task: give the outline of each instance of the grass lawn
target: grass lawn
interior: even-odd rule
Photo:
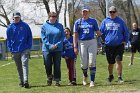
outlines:
[[[90,89],[89,85],[85,86],[82,85],[82,71],[81,71],[79,58],[78,57],[76,65],[77,67],[77,86],[68,86],[68,78],[66,65],[64,60],[62,58],[61,71],[62,78],[61,83],[61,87],[58,87],[54,86],[55,82],[53,82],[52,86],[47,86],[46,75],[43,63],[43,59],[41,57],[39,58],[31,58],[29,62],[29,83],[31,87],[32,88],[27,89],[18,87],[19,82],[18,81],[17,73],[15,65],[15,63],[10,59],[7,61],[0,61],[0,93],[121,93],[119,92],[131,93],[135,92],[140,93],[140,60],[138,52],[135,56],[136,57],[134,61],[135,61],[134,65],[130,67],[128,67],[128,65],[130,61],[130,55],[129,53],[125,53],[123,64],[123,78],[125,82],[123,84],[119,84],[117,81],[117,75],[115,67],[114,70],[114,74],[115,78],[113,82],[110,84],[107,83],[108,72],[107,71],[107,62],[104,55],[99,54],[98,56],[97,54],[97,65],[96,80],[95,87],[91,88]]]

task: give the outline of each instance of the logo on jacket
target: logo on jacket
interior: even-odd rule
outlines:
[[[23,30],[23,27],[20,27],[20,30]]]

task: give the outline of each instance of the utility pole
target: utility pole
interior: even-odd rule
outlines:
[[[106,1],[106,18],[108,15],[108,2],[109,4],[108,0],[104,0]]]

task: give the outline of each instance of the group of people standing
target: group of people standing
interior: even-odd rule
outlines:
[[[106,56],[108,63],[108,71],[109,73],[108,80],[110,83],[114,79],[113,72],[113,67],[116,62],[116,66],[118,74],[118,82],[123,82],[122,75],[122,64],[124,49],[124,45],[128,42],[129,38],[129,32],[126,25],[122,19],[117,16],[117,11],[116,7],[112,6],[109,9],[109,16],[103,20],[99,29],[96,19],[94,18],[89,17],[90,11],[91,10],[87,7],[83,7],[81,11],[82,17],[77,20],[74,25],[74,29],[73,34],[69,28],[63,28],[63,25],[58,22],[57,20],[58,16],[56,12],[50,12],[48,18],[48,19],[43,25],[41,28],[42,50],[44,62],[47,78],[47,85],[50,86],[52,85],[52,81],[56,81],[55,85],[60,87],[61,75],[61,57],[65,58],[66,64],[67,64],[69,80],[69,85],[76,85],[76,59],[78,54],[80,55],[81,67],[83,74],[83,85],[87,85],[88,83],[88,68],[90,72],[89,78],[90,76],[90,87],[93,87],[95,85],[96,67],[97,44],[96,35],[100,37],[102,37],[103,43],[104,41],[105,47]],[[7,30],[7,35],[8,47],[12,54],[17,67],[18,72],[19,74],[20,84],[18,84],[22,87],[29,88],[28,77],[28,62],[30,50],[32,46],[32,34],[30,28],[26,23],[21,20],[21,16],[19,12],[15,12],[17,13],[13,13],[13,19],[14,23],[10,24]]]

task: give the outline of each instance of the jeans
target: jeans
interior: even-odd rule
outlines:
[[[43,51],[44,64],[45,66],[47,77],[48,79],[52,77],[53,76],[54,81],[60,81],[61,79],[61,51],[49,52],[47,52]],[[52,65],[53,67],[53,75],[52,72]]]
[[[20,82],[24,82],[22,83],[28,82],[28,63],[30,51],[29,49],[24,50],[26,51],[16,53],[12,53],[14,61],[15,61],[17,68],[19,76]]]

